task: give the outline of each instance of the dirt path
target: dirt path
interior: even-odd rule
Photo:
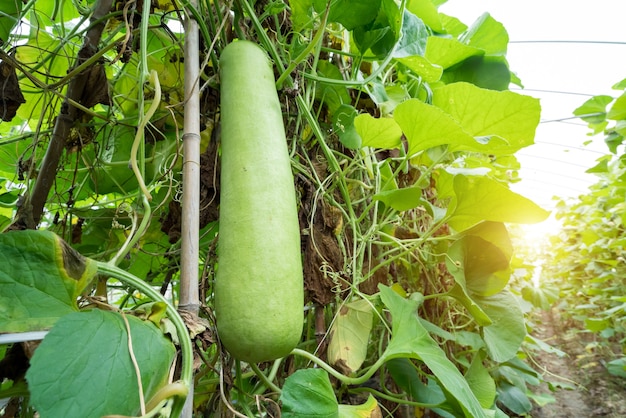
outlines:
[[[536,407],[532,412],[532,418],[546,418],[593,417],[621,418],[626,416],[626,380],[609,375],[602,363],[601,355],[586,350],[589,334],[571,332],[571,328],[559,321],[558,313],[553,311],[544,313],[541,319],[541,323],[537,324],[534,336],[568,354],[564,357],[543,352],[536,357],[536,361],[547,370],[543,378],[555,384],[563,384],[574,389],[562,389],[552,393],[547,385],[543,384],[539,389],[533,388],[534,393],[551,394],[557,402],[540,407]]]

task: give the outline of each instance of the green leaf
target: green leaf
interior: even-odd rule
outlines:
[[[381,0],[335,0],[330,3],[330,9],[328,17],[328,22],[337,22],[341,24],[348,30],[352,30],[360,26],[366,25],[375,19],[380,8]],[[327,4],[327,0],[314,0],[315,9],[319,13],[323,13]]]
[[[448,269],[455,279],[470,295],[489,296],[499,292],[505,287],[509,279],[509,264],[513,249],[506,227],[502,223],[492,222],[483,222],[463,232],[463,236],[450,246],[446,263]]]
[[[601,318],[585,318],[584,323],[587,330],[594,332],[599,332],[611,326],[611,322],[607,319]]]
[[[301,369],[296,371],[286,379],[280,397],[282,404],[281,417],[286,418],[335,418],[339,416],[339,410],[337,401],[327,373],[321,369]]]
[[[367,146],[375,148],[381,148],[385,149],[396,148],[400,146],[401,142],[402,131],[394,119],[383,117],[379,118],[375,118],[366,113],[357,116],[354,120],[354,126],[361,139],[361,147]]]
[[[521,294],[524,300],[531,302],[534,306],[543,310],[549,310],[552,305],[558,298],[558,290],[550,288],[538,287],[530,286],[526,286],[521,289]]]
[[[136,128],[120,124],[112,127],[106,126],[101,129],[95,139],[95,141],[99,146],[99,155],[89,155],[85,152],[85,159],[91,164],[89,183],[90,188],[95,192],[99,194],[118,193],[128,193],[138,188],[137,178],[129,165],[130,156],[133,142],[135,138]]]
[[[31,360],[31,366],[26,375],[29,385],[32,404],[42,416],[61,417],[79,416],[87,418],[113,414],[135,416],[140,414],[139,391],[136,372],[128,348],[128,330],[120,313],[98,310],[88,312],[72,313],[61,318],[44,339]],[[125,316],[130,326],[134,355],[140,371],[144,397],[148,401],[167,381],[169,370],[175,355],[175,348],[152,323],[147,323],[131,316]]]
[[[453,243],[449,249],[446,264],[450,273],[454,276],[456,282],[463,286],[470,295],[490,296],[499,292],[505,287],[509,278],[507,274],[495,274],[509,269],[509,259],[503,251],[495,245],[478,236],[470,235],[462,238]]]
[[[293,26],[295,31],[299,32],[303,29],[313,21],[312,10],[313,0],[291,0],[289,4],[291,9],[291,13]]]
[[[413,401],[425,404],[431,406],[436,406],[442,404],[446,400],[445,395],[441,389],[432,379],[428,379],[428,383],[426,386],[422,381],[422,376],[417,370],[415,365],[407,358],[396,358],[388,361],[385,365],[389,373],[398,387],[410,395]]]
[[[432,64],[424,57],[415,55],[401,58],[395,58],[396,61],[404,65],[415,74],[423,78],[423,80],[429,83],[433,83],[439,81],[444,70],[438,65]]]
[[[50,23],[55,22],[60,23],[60,22],[64,23],[76,18],[79,17],[78,11],[71,0],[57,0],[53,1],[39,2],[35,5],[37,19],[45,19]]]
[[[374,199],[382,202],[387,206],[399,211],[405,211],[421,206],[427,206],[427,202],[422,198],[422,189],[418,187],[408,187],[399,189],[383,191],[373,196]]]
[[[451,216],[448,221],[450,226],[459,232],[467,229],[484,220],[499,222],[520,223],[535,223],[543,221],[549,216],[549,212],[541,208],[530,200],[512,191],[498,181],[482,176],[473,176],[455,175],[452,180],[453,184],[454,196],[448,208],[447,216]],[[440,179],[446,176],[442,175]]]
[[[481,326],[487,326],[492,324],[493,322],[489,316],[484,312],[480,305],[475,302],[469,294],[465,286],[457,281],[453,287],[446,293],[450,296],[454,298],[462,304],[468,311],[480,327]]]
[[[442,385],[458,402],[467,417],[485,417],[485,414],[465,379],[439,346],[428,333],[418,319],[417,314],[417,302],[412,300],[403,298],[387,286],[379,285],[381,299],[392,315],[392,337],[382,357],[388,360],[403,357],[419,359],[429,368]]]
[[[470,366],[465,375],[465,377],[473,392],[483,408],[490,408],[493,406],[496,396],[496,385],[494,379],[490,376],[489,372],[483,364],[482,354],[476,353]]]
[[[487,297],[481,297],[477,296],[473,298],[480,306],[485,313],[492,319],[493,323],[483,328],[483,336],[489,356],[493,360],[499,362],[503,362],[508,360],[515,356],[521,345],[526,335],[526,330],[523,313],[519,305],[515,296],[506,290],[495,295]]]
[[[606,155],[597,159],[598,163],[594,166],[585,171],[587,173],[607,173],[609,172],[609,168],[608,164],[611,160],[612,159],[610,155]]]
[[[497,21],[487,13],[485,13],[477,19],[462,37],[461,41],[466,43],[470,46],[484,50],[487,55],[503,56],[506,55],[509,38],[507,31],[501,23]]]
[[[626,119],[626,92],[616,99],[612,106],[607,115],[607,119],[616,120],[622,120]]]
[[[402,35],[399,42],[394,51],[393,56],[395,58],[399,58],[415,56],[423,56],[425,52],[427,40],[429,36],[429,32],[428,29],[422,20],[406,9],[403,16]]]
[[[417,99],[410,99],[400,104],[395,108],[394,119],[401,128],[407,139],[409,146],[407,155],[412,156],[421,151],[438,146],[451,144],[451,150],[482,148],[451,116],[439,108],[425,103]]]
[[[22,332],[49,329],[60,317],[78,310],[76,301],[78,297],[95,276],[97,269],[95,261],[83,257],[52,232],[26,230],[8,232],[0,235],[0,252],[4,260],[0,265],[0,332]]]
[[[425,58],[432,63],[440,66],[444,69],[447,69],[473,56],[480,56],[484,54],[484,51],[474,47],[469,46],[455,39],[436,36],[430,36],[427,41],[425,53]]]
[[[367,399],[365,403],[358,405],[339,405],[339,418],[373,418],[382,417],[382,413],[375,398],[370,394]]]
[[[442,81],[447,84],[459,82],[466,82],[482,88],[501,91],[507,90],[511,82],[515,82],[517,79],[510,71],[505,57],[501,56],[472,56],[461,63],[452,67],[445,71],[442,77]]]
[[[501,382],[497,389],[498,395],[498,403],[504,406],[513,412],[519,415],[524,415],[531,411],[532,405],[529,399],[521,389],[505,382]]]
[[[573,114],[589,124],[596,124],[604,122],[606,119],[606,106],[613,101],[613,97],[606,95],[599,95],[591,98],[574,110]]]
[[[22,0],[4,0],[0,6],[0,40],[2,44],[8,42],[9,36],[13,28],[17,25],[22,8]]]
[[[489,138],[494,136],[502,138],[507,142],[488,145],[488,153],[497,155],[504,154],[511,154],[522,148],[534,143],[535,130],[539,123],[541,108],[538,99],[508,91],[501,92],[483,89],[468,83],[454,83],[436,89],[433,94],[433,104],[446,112],[461,126],[466,133],[474,137]]]
[[[343,104],[336,109],[333,115],[333,129],[337,134],[341,143],[346,147],[352,149],[358,149],[361,145],[361,139],[356,130],[354,124],[354,120],[357,115],[357,111],[352,105]]]
[[[610,374],[619,377],[626,378],[626,356],[618,359],[613,360],[607,363],[607,369]]]
[[[344,86],[326,83],[319,83],[319,88],[315,89],[316,99],[324,102],[332,116],[342,104],[348,104],[351,102],[351,98],[347,90]],[[342,75],[338,68],[330,62],[324,61],[320,61],[318,64],[317,72],[319,76],[332,79],[341,80],[343,79]]]
[[[339,369],[345,374],[350,374],[358,370],[365,360],[367,353],[369,337],[372,327],[374,314],[372,304],[363,298],[343,305],[334,321],[330,330],[330,339],[327,351],[328,361]]]
[[[58,80],[67,75],[69,65],[67,59],[58,59],[60,53],[63,57],[71,57],[76,55],[71,48],[72,43],[67,42],[62,45],[59,40],[52,37],[44,31],[35,31],[27,43],[16,47],[15,58],[24,65],[31,67],[37,67],[38,71],[33,72],[33,76],[39,79],[44,85],[49,84],[51,80]],[[41,117],[52,120],[54,116],[58,115],[61,101],[42,93],[40,88],[35,86],[31,80],[25,78],[19,81],[26,102],[21,105],[17,111],[17,115],[24,120],[28,120],[33,129],[38,129],[37,124]],[[55,2],[46,2],[52,4]]]
[[[444,29],[437,9],[431,0],[409,0],[407,3],[407,10],[420,18],[435,32],[443,32]]]
[[[446,33],[454,37],[458,37],[468,29],[467,25],[462,22],[458,18],[451,16],[449,16],[443,13],[439,13],[439,17],[444,27],[445,33]]]

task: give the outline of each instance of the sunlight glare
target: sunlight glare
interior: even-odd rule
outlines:
[[[538,245],[542,242],[546,240],[552,235],[558,234],[562,227],[561,222],[551,215],[545,221],[534,224],[529,224],[519,225],[522,233],[522,237],[526,244],[530,246]]]

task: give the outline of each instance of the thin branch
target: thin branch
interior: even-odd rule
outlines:
[[[67,138],[71,128],[79,114],[79,109],[72,105],[70,101],[79,102],[84,90],[90,71],[84,71],[71,79],[68,85],[67,97],[61,107],[61,111],[56,120],[51,139],[42,162],[39,173],[32,191],[18,209],[15,221],[9,229],[35,229],[40,221],[47,198],[55,179],[61,156],[65,147]],[[104,17],[110,12],[113,0],[99,0],[90,20],[92,24],[85,37],[83,44],[76,59],[75,67],[79,67],[96,54],[103,30],[106,24]]]

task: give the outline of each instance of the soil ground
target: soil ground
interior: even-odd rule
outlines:
[[[557,310],[545,312],[536,325],[534,336],[566,353],[565,357],[543,352],[535,358],[540,367],[545,368],[544,379],[558,386],[562,385],[572,389],[562,389],[552,392],[545,383],[539,388],[532,388],[533,392],[549,394],[557,400],[542,407],[536,406],[530,415],[534,418],[547,418],[594,417],[621,418],[626,417],[626,379],[610,375],[604,365],[606,361],[611,361],[611,353],[608,348],[600,349],[589,349],[594,337],[590,334],[578,331],[572,323],[561,322]]]

